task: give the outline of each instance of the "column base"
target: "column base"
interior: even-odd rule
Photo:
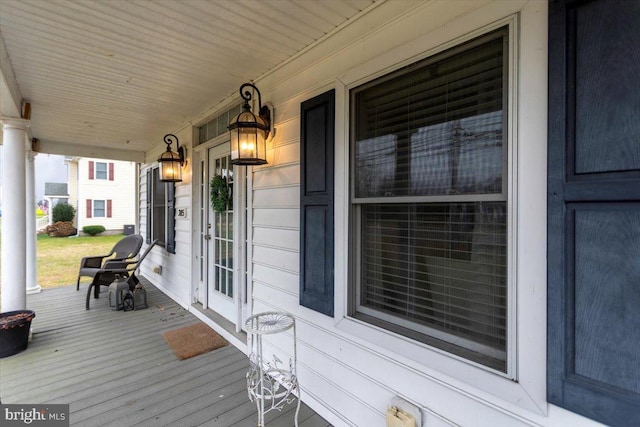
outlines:
[[[41,292],[42,290],[41,286],[40,285],[36,285],[32,287],[28,287],[26,290],[26,294],[36,294]]]

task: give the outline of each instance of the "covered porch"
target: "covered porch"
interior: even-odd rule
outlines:
[[[5,403],[70,404],[70,425],[87,426],[255,426],[257,421],[257,406],[248,400],[245,375],[249,368],[248,357],[232,345],[180,361],[162,338],[163,332],[198,322],[197,318],[149,283],[144,281],[148,295],[149,309],[125,312],[109,310],[104,290],[100,299],[91,301],[91,311],[84,310],[85,288],[77,292],[74,285],[46,290],[27,297],[27,307],[38,313],[33,322],[33,339],[26,351],[0,360],[0,399]],[[267,414],[267,426],[292,426],[296,405],[290,403],[282,412],[274,411]],[[306,427],[329,426],[328,422],[302,403],[299,416],[299,425]]]
[[[255,425],[256,407],[247,400],[245,376],[248,366],[245,354],[230,347],[179,363],[161,338],[162,331],[201,319],[217,323],[216,313],[194,310],[195,317],[173,301],[193,304],[197,269],[192,260],[199,255],[191,236],[191,222],[198,217],[191,201],[193,180],[198,168],[193,130],[238,102],[238,87],[248,81],[262,84],[271,70],[305,67],[319,58],[301,58],[311,48],[344,32],[351,24],[385,3],[372,0],[336,0],[321,3],[301,1],[271,2],[130,2],[112,3],[63,1],[57,4],[28,0],[4,0],[0,17],[0,123],[2,207],[2,294],[0,312],[29,308],[36,312],[34,341],[25,353],[0,361],[2,403],[70,403],[73,425],[140,425]],[[39,293],[33,209],[35,155],[48,154],[137,162],[141,169],[136,187],[139,196],[146,193],[143,168],[153,165],[164,151],[163,134],[178,134],[181,146],[187,149],[182,182],[177,185],[178,205],[186,214],[177,219],[177,255],[156,247],[142,273],[168,293],[164,307],[173,307],[182,315],[169,318],[154,306],[140,313],[112,312],[107,308],[84,311],[84,294],[71,287]],[[303,405],[300,425],[328,425]],[[145,207],[140,198],[120,201],[137,205],[136,230],[143,230]],[[269,425],[292,425],[292,412],[273,415]],[[383,10],[373,16],[378,25],[390,18]],[[399,12],[420,5],[419,0],[395,7]],[[164,276],[153,273],[154,266],[164,266]],[[34,28],[25,38],[24,28]]]

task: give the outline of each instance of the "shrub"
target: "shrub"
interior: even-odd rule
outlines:
[[[61,221],[69,221],[67,222],[73,221],[75,214],[75,208],[67,203],[58,203],[52,210],[53,217],[52,219],[54,223]]]
[[[101,233],[105,231],[105,227],[100,225],[87,225],[89,226],[84,226],[82,229],[83,232],[92,236],[94,236]]]

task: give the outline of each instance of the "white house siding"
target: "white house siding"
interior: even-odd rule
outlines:
[[[76,216],[79,230],[88,225],[103,225],[107,231],[122,232],[124,225],[135,225],[136,215],[136,201],[137,197],[136,188],[136,162],[117,161],[89,158],[80,158],[77,162],[77,197],[76,204],[77,212]],[[114,163],[114,180],[89,179],[88,171],[90,162]],[[112,200],[112,217],[87,217],[87,199],[94,200]]]
[[[141,273],[153,283],[162,289],[175,300],[186,307],[191,304],[191,279],[192,275],[191,266],[192,249],[191,244],[192,235],[191,200],[191,137],[191,129],[174,132],[179,139],[180,145],[186,147],[188,159],[183,170],[183,182],[175,184],[176,209],[181,208],[187,208],[187,219],[176,218],[175,225],[175,241],[176,247],[175,254],[169,254],[163,247],[155,246],[141,267]],[[145,166],[141,168],[139,178],[139,216],[138,220],[141,234],[145,235],[147,220],[146,204],[147,200],[147,169],[159,166],[156,160],[166,149],[166,145],[162,144],[156,151],[147,153]],[[142,252],[147,248],[147,242],[143,245]],[[157,267],[162,267],[160,275],[157,271]]]
[[[257,81],[263,100],[274,104],[276,135],[268,144],[268,165],[252,168],[252,311],[283,310],[295,314],[298,328],[298,372],[304,400],[335,426],[385,426],[384,414],[392,398],[398,395],[421,408],[424,426],[596,426],[595,422],[546,403],[546,192],[545,184],[546,168],[547,1],[387,1],[337,33]],[[512,23],[514,44],[518,52],[510,85],[517,88],[514,109],[516,116],[510,127],[517,145],[513,150],[517,191],[509,195],[515,206],[516,232],[509,237],[514,248],[510,255],[516,262],[517,293],[508,303],[516,307],[517,342],[514,346],[516,382],[416,342],[347,317],[347,288],[348,182],[348,89],[506,23]],[[299,267],[300,103],[327,90],[336,88],[335,254],[335,316],[330,318],[299,305]],[[177,255],[155,250],[152,263],[147,263],[142,272],[186,306],[191,303],[190,282],[190,233],[196,226],[191,217],[176,222]],[[190,179],[178,185],[178,205],[189,207]],[[269,348],[276,353],[283,353],[290,335],[275,336],[269,340]],[[141,203],[141,227],[144,231],[145,175],[142,170],[140,187]],[[164,266],[162,277],[150,272],[154,264]],[[229,98],[211,111],[213,116],[231,102]],[[158,144],[158,152],[149,154],[150,159],[157,157],[162,146]]]

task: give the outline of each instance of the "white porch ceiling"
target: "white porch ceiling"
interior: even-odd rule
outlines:
[[[12,82],[22,101],[31,103],[31,135],[39,139],[44,151],[73,155],[100,147],[120,152],[120,157],[130,151],[133,158],[159,142],[164,134],[180,127],[193,117],[212,107],[236,91],[242,83],[257,78],[338,29],[373,4],[375,0],[14,0],[0,0],[0,43],[4,43],[5,56],[2,69],[2,114],[6,116],[11,112],[9,99]]]

